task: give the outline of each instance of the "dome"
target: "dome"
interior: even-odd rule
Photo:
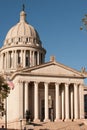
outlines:
[[[10,45],[11,44],[12,45],[17,43],[18,45],[21,41],[21,44],[25,42],[26,43],[30,42],[35,43],[39,45],[41,45],[41,43],[38,33],[34,28],[33,26],[29,25],[26,21],[26,14],[24,10],[22,12],[21,10],[20,17],[20,21],[8,31],[8,32],[5,39],[4,45]]]

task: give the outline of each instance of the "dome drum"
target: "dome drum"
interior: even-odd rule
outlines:
[[[25,37],[21,36],[23,37],[17,37],[6,39],[4,45],[6,46],[18,44],[27,44],[28,45],[33,44],[37,46],[40,46],[41,48],[41,43],[42,45],[41,41],[36,38],[24,36]]]

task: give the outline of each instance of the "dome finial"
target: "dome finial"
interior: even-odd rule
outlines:
[[[21,22],[26,21],[26,16],[25,9],[25,5],[23,3],[22,7],[22,11],[20,13],[20,20]]]
[[[25,5],[23,3],[22,7],[22,11],[26,10],[25,9]]]

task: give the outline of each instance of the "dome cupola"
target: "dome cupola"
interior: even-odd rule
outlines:
[[[16,45],[17,43],[17,45],[20,44],[18,45],[23,44],[29,45],[32,46],[30,45],[36,46],[40,46],[41,48],[42,44],[41,46],[41,41],[38,33],[34,27],[27,23],[26,18],[26,14],[24,10],[24,8],[20,13],[20,21],[14,26],[9,30],[7,34],[4,42],[4,46]]]
[[[26,18],[26,14],[24,10],[24,7],[23,9],[20,13],[20,19],[18,23],[9,30],[7,34],[4,42],[4,46],[1,49],[1,57],[2,55],[1,59],[3,62],[1,63],[3,63],[0,69],[7,72],[8,71],[9,71],[13,72],[17,70],[17,69],[22,67],[22,69],[27,67],[31,67],[34,66],[39,65],[45,62],[45,57],[46,51],[42,46],[42,44],[38,33],[34,27],[27,23]]]

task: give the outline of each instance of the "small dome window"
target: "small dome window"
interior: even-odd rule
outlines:
[[[29,42],[29,40],[30,39],[26,38],[26,42]]]

